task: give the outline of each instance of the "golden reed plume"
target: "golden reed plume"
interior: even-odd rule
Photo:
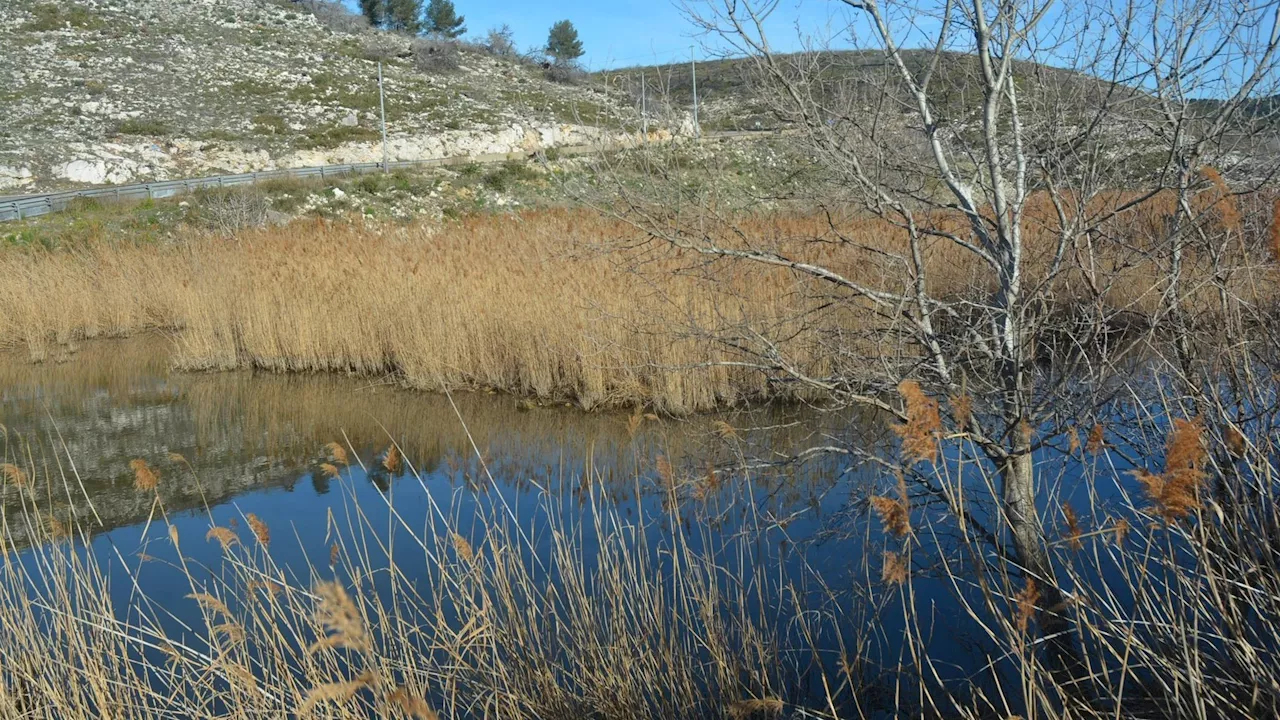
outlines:
[[[942,425],[938,402],[928,397],[916,381],[908,380],[901,382],[898,389],[904,401],[907,419],[906,423],[893,425],[893,430],[901,437],[904,455],[916,461],[932,462],[936,460],[938,450],[937,441],[942,429]]]
[[[1153,474],[1145,470],[1136,470],[1131,473],[1142,486],[1145,494],[1152,504],[1147,510],[1157,515],[1167,524],[1185,518],[1201,507],[1199,496],[1200,488],[1207,475],[1203,469],[1208,454],[1203,442],[1203,426],[1199,418],[1189,420],[1178,418],[1173,421],[1173,427],[1167,439],[1164,473]]]
[[[157,473],[148,464],[144,459],[135,459],[130,462],[130,467],[133,471],[135,476],[135,489],[148,492],[153,491],[158,487],[159,477]]]

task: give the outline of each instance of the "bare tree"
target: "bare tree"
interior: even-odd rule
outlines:
[[[912,480],[912,496],[944,505],[1039,585],[1042,631],[1064,636],[1066,603],[1046,549],[1035,460],[1037,452],[1060,444],[1117,392],[1125,377],[1118,369],[1141,347],[1172,346],[1189,386],[1197,384],[1192,331],[1251,301],[1238,273],[1257,263],[1257,243],[1232,230],[1222,208],[1271,181],[1275,158],[1258,152],[1260,133],[1275,137],[1274,109],[1260,100],[1276,90],[1280,4],[1216,0],[1066,4],[1049,0],[832,1],[844,14],[840,52],[811,42],[803,53],[777,54],[766,31],[777,0],[708,0],[685,8],[726,55],[741,55],[752,69],[757,96],[794,134],[794,151],[809,166],[807,183],[788,177],[769,194],[750,199],[825,219],[818,227],[769,229],[711,185],[678,182],[684,149],[653,148],[669,156],[643,165],[652,183],[629,182],[615,165],[622,215],[643,232],[642,252],[666,248],[703,259],[689,266],[713,279],[716,267],[749,265],[791,275],[797,287],[795,316],[770,323],[700,328],[794,397],[819,398],[829,406],[866,405],[897,419],[908,442],[899,472]],[[962,457],[971,450],[996,473],[997,523],[985,527],[961,491],[916,468],[945,438]],[[838,452],[883,464],[884,459],[837,442],[801,453]],[[1220,311],[1193,318],[1187,308],[1216,293]]]

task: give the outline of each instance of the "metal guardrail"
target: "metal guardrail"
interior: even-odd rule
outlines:
[[[229,187],[252,184],[274,179],[330,178],[353,174],[366,174],[384,171],[384,163],[375,162],[300,168],[287,168],[257,172],[124,185],[103,186],[31,195],[0,196],[0,222],[20,220],[65,210],[70,203],[79,198],[103,198],[113,200],[135,200],[168,198],[200,189]],[[477,163],[483,164],[516,160],[529,160],[539,152],[518,152],[514,153],[458,156],[411,161],[401,161],[386,163],[387,170],[439,167]],[[704,133],[700,138],[710,140],[731,139],[767,135],[783,135],[789,132],[767,131],[725,131]],[[554,152],[563,155],[579,155],[602,151],[601,145],[553,147]]]
[[[247,173],[124,185],[104,186],[39,194],[15,196],[0,196],[0,221],[20,220],[63,210],[73,201],[80,198],[99,198],[113,200],[137,200],[166,198],[188,193],[200,189],[229,187],[252,184],[274,179],[330,178],[354,174],[376,173],[384,170],[384,163],[358,163],[300,168],[289,168]],[[490,163],[514,160],[526,160],[537,153],[516,153],[469,156],[459,156],[412,161],[399,161],[386,164],[386,170],[438,167],[476,163]],[[588,146],[575,146],[555,149],[562,154],[585,154],[599,149]]]

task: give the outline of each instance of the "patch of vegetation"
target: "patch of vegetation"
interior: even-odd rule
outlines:
[[[43,3],[35,6],[31,9],[32,19],[20,29],[29,32],[42,32],[62,30],[68,27],[80,29],[99,29],[105,26],[104,21],[88,9],[80,6],[70,5],[61,5],[50,3]]]
[[[277,88],[271,84],[249,78],[243,78],[232,83],[229,89],[233,93],[239,96],[248,97],[258,97],[270,95],[275,93]]]
[[[542,175],[528,163],[516,161],[507,161],[496,169],[486,173],[481,181],[486,188],[498,192],[504,192],[517,185],[529,183],[541,179]]]
[[[119,122],[110,129],[110,134],[117,135],[150,136],[158,136],[170,134],[170,128],[159,120],[136,118],[131,118]]]
[[[298,139],[297,146],[302,149],[324,149],[333,148],[349,142],[373,141],[380,138],[380,133],[373,129],[357,126],[333,126],[335,127],[318,128],[309,130]]]
[[[280,115],[272,113],[261,113],[254,116],[253,121],[255,130],[261,134],[280,135],[286,134],[289,130],[286,120]]]

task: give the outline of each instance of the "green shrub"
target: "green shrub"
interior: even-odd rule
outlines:
[[[68,26],[81,29],[97,29],[103,27],[103,21],[89,10],[83,7],[75,6],[65,6],[49,3],[36,4],[32,9],[32,19],[21,29],[31,32],[40,32],[61,30]]]
[[[119,122],[111,129],[111,133],[117,135],[157,136],[169,134],[170,130],[164,123],[158,120],[131,118]]]
[[[255,129],[261,133],[277,135],[286,134],[289,130],[286,120],[282,116],[272,113],[261,113],[254,116],[253,121]]]
[[[298,146],[303,149],[333,148],[349,142],[377,140],[381,135],[376,131],[365,127],[334,126],[336,127],[319,128],[313,129],[305,133],[299,141]]]

